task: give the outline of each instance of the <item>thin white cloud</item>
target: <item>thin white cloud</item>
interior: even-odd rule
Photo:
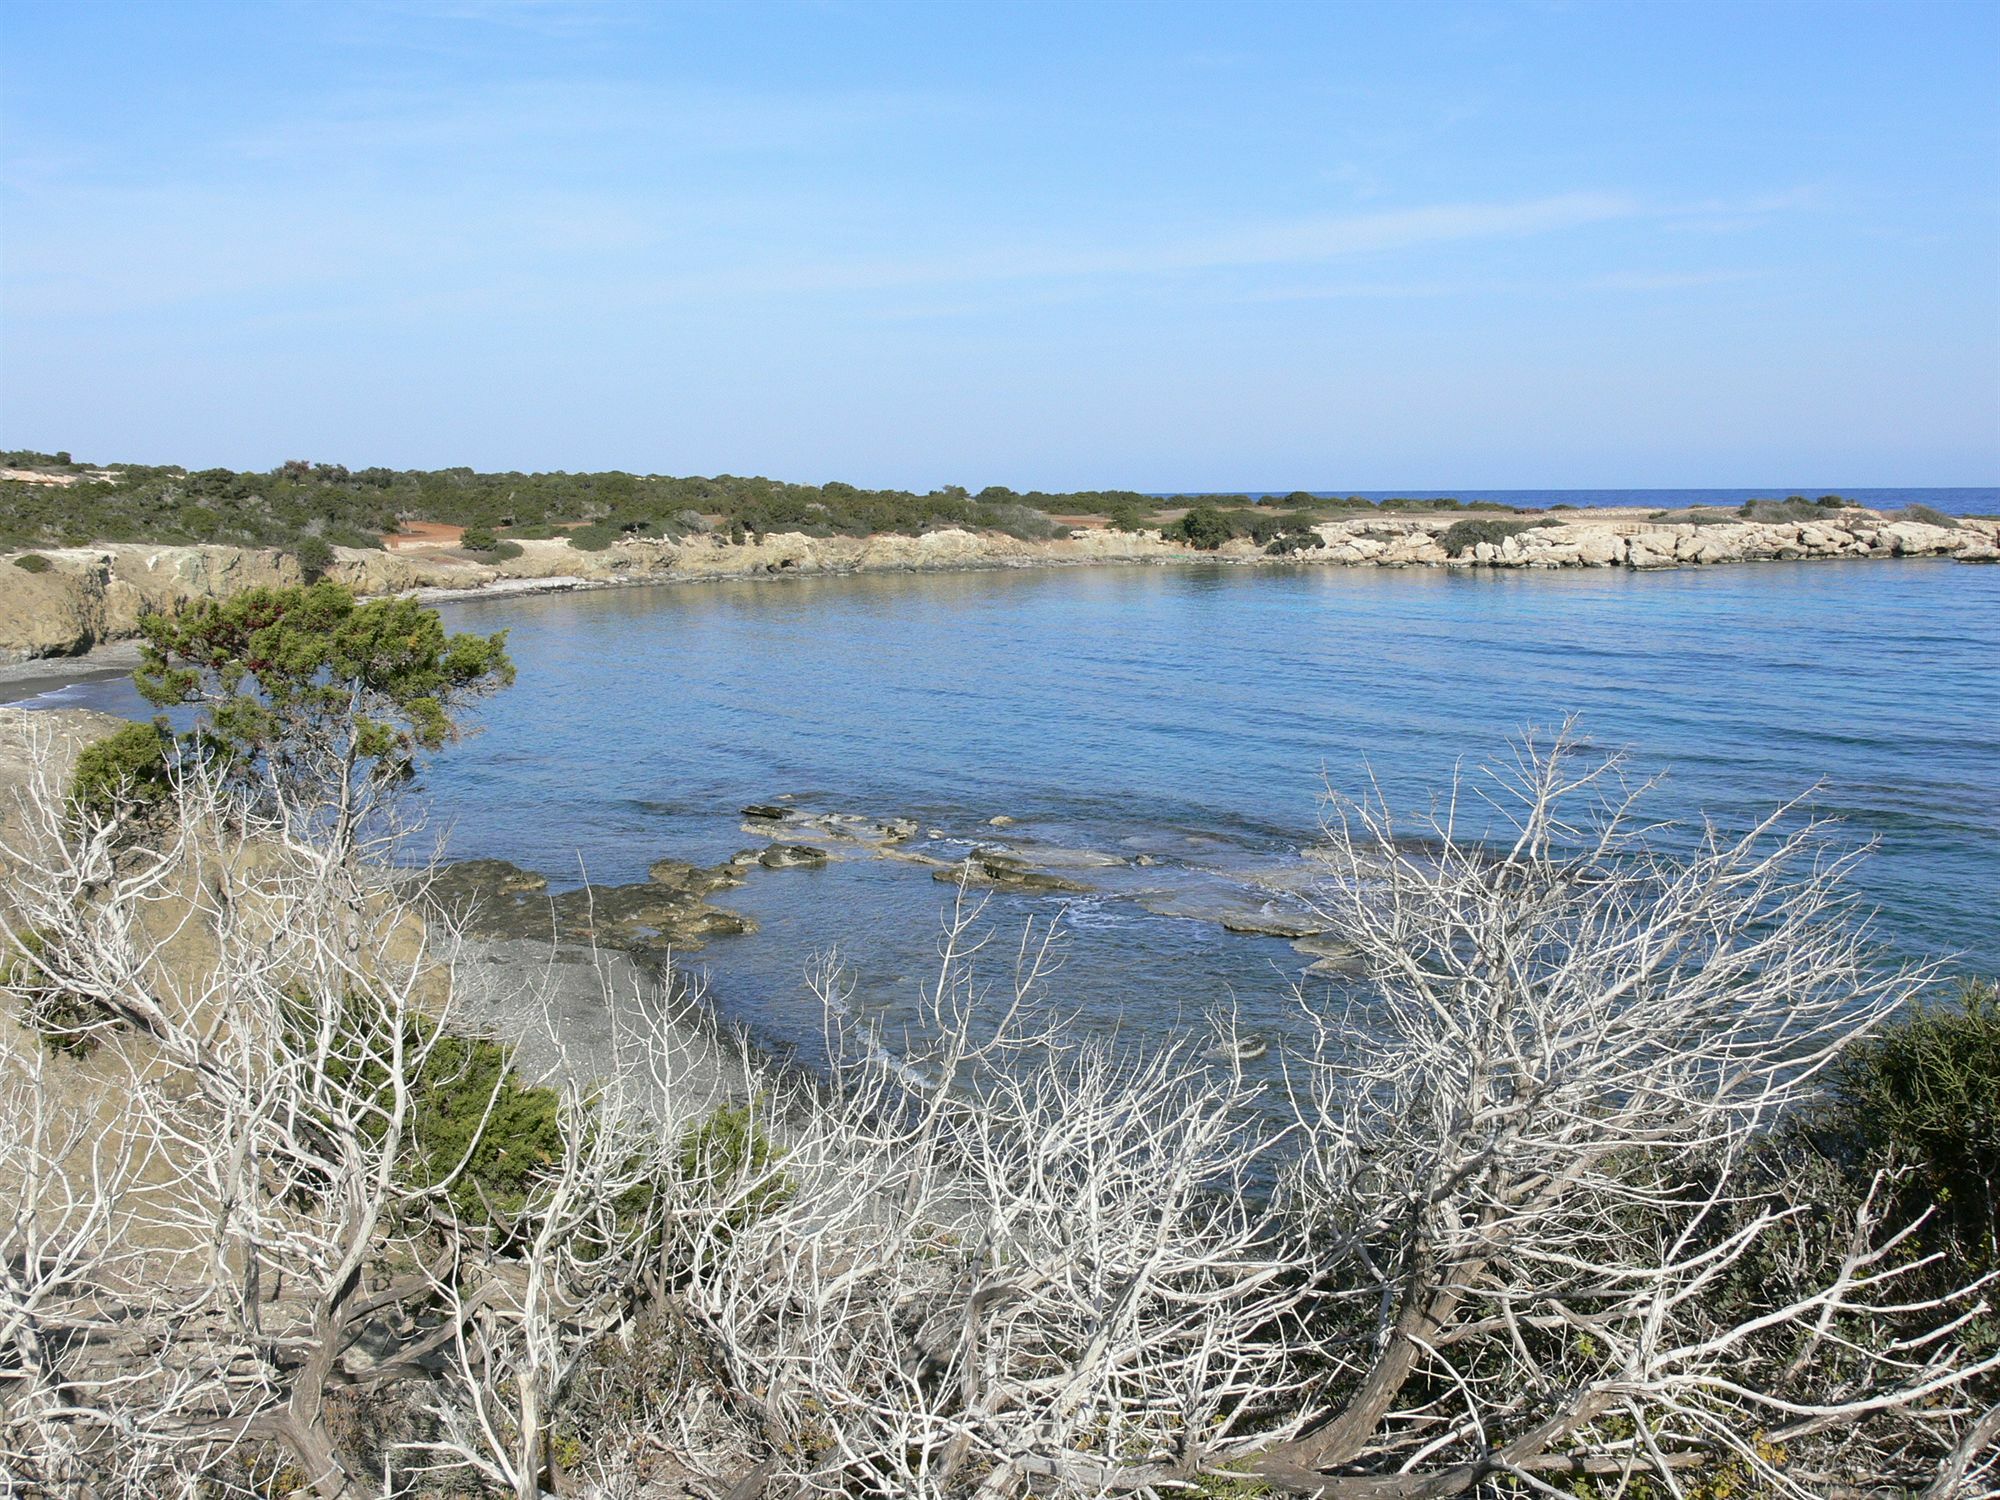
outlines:
[[[1621,195],[1579,193],[1512,203],[1452,204],[1371,213],[1271,221],[1245,229],[1159,238],[1148,244],[1021,244],[922,258],[842,262],[768,263],[689,280],[670,278],[653,284],[655,293],[676,295],[737,289],[773,292],[872,291],[956,284],[1176,276],[1316,264],[1353,256],[1461,242],[1536,236],[1635,218],[1645,211],[1635,200]]]

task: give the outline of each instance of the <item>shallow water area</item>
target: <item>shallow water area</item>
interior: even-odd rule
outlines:
[[[834,950],[852,967],[857,1003],[904,1013],[935,968],[940,919],[954,892],[933,873],[978,848],[1009,853],[1084,890],[985,891],[983,974],[1005,984],[1026,922],[1060,919],[1063,962],[1050,994],[1100,1024],[1154,1036],[1196,1025],[1205,1009],[1233,1004],[1254,1030],[1285,1031],[1291,986],[1339,983],[1282,936],[1226,931],[1220,919],[1297,936],[1312,927],[1298,902],[1325,786],[1359,794],[1371,774],[1399,807],[1421,807],[1463,762],[1502,750],[1508,734],[1576,712],[1594,746],[1630,749],[1635,773],[1666,772],[1654,811],[1734,826],[1819,784],[1810,805],[1881,848],[1860,875],[1887,947],[1901,955],[1954,955],[1957,973],[2000,969],[2000,752],[2000,568],[1906,561],[1536,573],[1312,568],[1118,568],[851,577],[658,587],[453,603],[443,609],[452,629],[508,630],[520,680],[473,715],[479,733],[441,758],[427,777],[432,810],[457,856],[499,856],[564,881],[632,882],[663,854],[709,863],[762,844],[740,812],[754,802],[917,822],[895,858],[841,845],[824,868],[756,869],[719,903],[757,918],[760,933],[714,941],[698,955],[722,1009],[779,1038],[810,1038],[819,1024],[801,977],[811,957]],[[137,712],[128,687],[99,681],[42,699]]]

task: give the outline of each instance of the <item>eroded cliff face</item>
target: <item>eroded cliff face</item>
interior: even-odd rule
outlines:
[[[1463,514],[1342,519],[1317,527],[1325,546],[1284,557],[1267,556],[1253,541],[1235,541],[1214,552],[1198,552],[1150,533],[1082,529],[1066,540],[1035,541],[950,529],[919,536],[826,537],[778,533],[738,546],[718,537],[626,541],[600,552],[580,552],[562,541],[526,541],[519,557],[484,563],[450,551],[393,553],[339,548],[331,576],[364,594],[621,583],[881,571],[919,571],[1128,563],[1182,564],[1218,561],[1250,565],[1660,568],[1730,562],[1931,556],[1990,561],[2000,554],[2000,523],[1972,520],[1944,528],[1856,509],[1809,521],[1667,524],[1600,512],[1550,522],[1448,557],[1440,539]],[[0,556],[0,661],[71,655],[136,634],[141,614],[258,587],[299,583],[297,561],[279,550],[110,543],[90,548],[42,549],[50,569],[32,574]]]

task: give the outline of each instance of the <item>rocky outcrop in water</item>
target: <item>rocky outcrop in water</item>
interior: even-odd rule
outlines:
[[[814,811],[775,802],[742,807],[744,832],[773,841],[772,846],[757,856],[757,862],[772,869],[825,863],[835,852],[886,853],[916,837],[920,827],[915,820],[904,818],[878,819],[856,814]]]
[[[551,895],[545,877],[498,859],[475,859],[450,864],[440,873],[432,889],[432,900],[457,919],[468,936],[483,939],[531,939],[589,945],[632,952],[691,951],[718,936],[735,936],[757,930],[754,920],[710,903],[707,896],[743,884],[738,866],[703,867],[671,858],[654,862],[647,881],[621,885],[587,885]]]
[[[1003,535],[944,529],[919,536],[823,537],[773,533],[739,545],[718,536],[626,540],[599,552],[580,551],[559,540],[523,541],[519,557],[473,562],[461,554],[338,549],[330,576],[365,594],[539,590],[635,583],[1125,563],[1510,568],[1620,567],[1645,569],[1756,561],[1947,556],[1982,562],[2000,557],[2000,522],[1974,519],[1943,527],[1862,509],[1844,509],[1805,521],[1705,520],[1698,524],[1599,511],[1558,519],[1447,555],[1441,541],[1461,515],[1372,516],[1331,521],[1314,528],[1325,545],[1275,558],[1247,539],[1198,552],[1149,532],[1084,528],[1058,540],[1024,541]],[[140,614],[251,587],[299,582],[296,561],[272,549],[114,544],[81,548],[41,549],[49,570],[31,574],[0,555],[0,660],[71,655],[135,634]]]
[[[1014,852],[994,849],[976,849],[959,862],[934,871],[934,880],[974,887],[1001,887],[1039,893],[1084,893],[1092,888],[1069,877],[1034,867],[1027,858]]]

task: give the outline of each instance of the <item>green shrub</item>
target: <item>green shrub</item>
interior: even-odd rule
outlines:
[[[52,565],[47,558],[38,554],[28,553],[13,558],[16,567],[32,574],[41,574],[50,571]]]
[[[384,550],[381,536],[376,532],[342,522],[328,523],[322,534],[325,540],[335,546],[361,550]]]
[[[1286,528],[1284,519],[1268,512],[1259,512],[1250,516],[1243,524],[1241,532],[1260,545],[1268,544],[1278,537]]]
[[[620,534],[615,528],[601,524],[591,524],[568,531],[566,539],[571,547],[581,551],[594,552],[606,550],[617,540]]]
[[[489,552],[499,545],[498,539],[491,529],[484,527],[468,527],[461,533],[460,544],[466,550],[481,552]]]
[[[158,806],[169,793],[167,736],[156,723],[128,724],[81,750],[71,779],[70,798],[72,805],[91,815],[105,819]]]
[[[14,936],[0,952],[0,987],[21,1000],[21,1022],[36,1034],[48,1051],[85,1056],[98,1045],[100,1031],[111,1019],[110,1014],[93,1002],[50,982],[43,966],[48,942],[42,933],[27,931]]]
[[[974,516],[977,524],[1003,533],[1018,540],[1046,540],[1055,537],[1057,528],[1046,513],[1017,503],[982,506]]]
[[[1484,542],[1497,546],[1507,538],[1535,528],[1539,523],[1525,520],[1482,519],[1456,521],[1440,536],[1440,545],[1448,556],[1456,558],[1468,553],[1478,544]]]
[[[1813,1124],[1858,1179],[1882,1165],[1906,1168],[1911,1174],[1896,1191],[1905,1221],[1930,1206],[1935,1214],[1922,1236],[1925,1245],[1982,1270],[2000,1269],[2000,998],[1992,981],[1965,984],[1956,1002],[1926,1005],[1850,1049],[1833,1072],[1826,1108]]]
[[[1913,504],[1902,507],[1896,514],[1899,521],[1916,522],[1928,525],[1947,528],[1957,528],[1960,524],[1958,519],[1921,504]]]
[[[740,1230],[783,1204],[793,1192],[793,1185],[777,1165],[783,1158],[747,1105],[723,1105],[688,1130],[681,1141],[679,1168],[689,1181],[711,1183],[717,1196],[736,1201],[723,1222],[728,1229]]]
[[[302,577],[308,583],[316,582],[325,575],[335,560],[332,545],[319,535],[308,535],[300,539],[293,548],[293,554],[298,563]]]
[[[1181,541],[1198,550],[1214,550],[1233,538],[1235,530],[1230,520],[1220,510],[1208,505],[1197,505],[1162,533],[1167,539]]]
[[[417,1101],[410,1158],[424,1182],[440,1182],[465,1160],[464,1170],[448,1192],[457,1211],[476,1221],[510,1217],[523,1207],[539,1172],[556,1159],[562,1148],[558,1094],[552,1089],[526,1083],[510,1064],[508,1051],[493,1041],[444,1036],[429,1053],[415,1090]],[[479,1131],[468,1161],[466,1151]]]
[[[1824,520],[1830,511],[1848,507],[1852,504],[1836,496],[1824,496],[1817,500],[1808,500],[1801,496],[1792,496],[1783,500],[1754,499],[1743,502],[1737,513],[1743,517],[1763,522],[1804,521]],[[1950,525],[1956,524],[1947,517],[1941,524]]]
[[[524,550],[519,543],[509,539],[501,539],[484,552],[488,561],[504,561],[521,556]]]
[[[1264,548],[1268,555],[1293,555],[1302,551],[1323,548],[1326,544],[1324,538],[1315,530],[1309,527],[1300,528],[1296,527],[1284,530],[1270,540]]]
[[[1148,529],[1148,522],[1136,506],[1129,504],[1120,504],[1112,507],[1108,513],[1108,524],[1111,529],[1127,533],[1135,533]]]

